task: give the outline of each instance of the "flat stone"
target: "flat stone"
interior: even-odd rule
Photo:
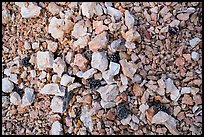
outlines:
[[[51,135],[63,135],[63,130],[62,125],[59,121],[55,121],[55,123],[54,121],[51,127],[50,134]]]
[[[14,88],[14,84],[10,81],[8,77],[4,78],[2,80],[2,91],[6,93],[11,93]]]
[[[54,96],[51,102],[50,108],[51,108],[54,113],[62,113],[63,111],[63,99],[62,98],[58,96]]]
[[[104,52],[94,52],[92,55],[91,66],[96,69],[97,69],[102,72],[106,70],[108,66],[108,60]]]
[[[182,107],[179,106],[175,107],[173,113],[175,117],[176,117],[181,110],[181,108]]]
[[[131,50],[135,49],[136,47],[134,42],[130,42],[126,41],[125,43],[125,47]]]
[[[10,100],[9,96],[2,96],[2,108],[7,108],[8,107],[10,103],[9,100]]]
[[[42,51],[38,51],[37,54],[36,61],[37,59],[37,66],[39,70],[43,70],[47,68],[52,68],[54,61],[54,56],[51,52],[47,51],[43,52]]]
[[[66,65],[65,62],[62,58],[58,57],[54,60],[53,66],[53,70],[56,74],[57,72],[57,74],[60,78],[62,74],[66,69]]]
[[[169,120],[169,116],[166,112],[160,111],[158,112],[154,115],[152,119],[152,123],[158,124],[162,124],[168,120]]]
[[[102,108],[106,109],[107,108],[111,108],[115,106],[116,105],[115,102],[110,101],[106,101],[102,100],[101,99],[100,104],[102,107]]]
[[[96,3],[94,2],[83,2],[81,6],[82,11],[82,15],[87,17],[88,18],[92,18],[94,14],[94,9],[96,5]]]
[[[34,93],[34,89],[30,88],[25,88],[25,91],[23,92],[25,92],[22,98],[22,105],[20,106],[25,107],[31,105],[34,101],[35,97]]]
[[[55,53],[58,47],[58,46],[57,42],[53,42],[53,41],[48,40],[46,41],[48,45],[48,47],[47,45],[48,50],[52,52],[53,53]]]
[[[44,71],[42,71],[39,77],[40,81],[41,80],[45,78],[47,73]]]
[[[185,21],[189,19],[189,15],[191,14],[188,13],[181,13],[177,15],[177,18],[182,21]]]
[[[90,69],[83,73],[82,77],[85,79],[89,79],[90,78],[96,73],[97,73],[97,70],[93,68]]]
[[[60,84],[64,86],[68,86],[66,85],[73,83],[75,78],[70,76],[66,74],[64,74],[61,78]]]
[[[16,92],[12,92],[10,95],[10,102],[15,105],[17,105],[21,104],[21,99],[20,95]]]
[[[159,14],[163,17],[169,12],[169,8],[166,6],[164,6],[159,12]]]
[[[85,70],[87,66],[88,62],[88,60],[81,54],[76,54],[74,60],[74,65],[78,66],[80,70]]]
[[[172,80],[169,78],[165,81],[166,85],[166,93],[170,93],[170,96],[171,100],[176,101],[179,99],[180,95],[179,89],[176,89],[178,88],[174,85],[173,80]]]
[[[106,115],[106,118],[110,120],[115,120],[116,116],[115,115],[112,111],[109,110]]]
[[[145,112],[149,107],[149,105],[145,103],[146,104],[142,104],[139,106],[139,110],[143,113],[145,113]]]
[[[132,29],[133,28],[134,24],[135,21],[133,16],[132,16],[128,10],[126,10],[125,13],[125,23],[128,28],[128,29]]]
[[[201,39],[197,37],[192,39],[189,41],[190,46],[193,48],[197,46],[200,41],[201,43]]]
[[[102,76],[104,80],[105,80],[107,84],[110,84],[115,83],[114,76],[109,70],[107,71],[102,72]]]
[[[122,85],[128,85],[128,79],[125,75],[121,74],[120,73],[120,77],[121,79]]]
[[[41,94],[48,94],[58,96],[64,96],[65,92],[65,90],[61,88],[58,84],[54,83],[49,83],[51,84],[46,84],[40,91]]]
[[[136,71],[136,67],[135,64],[131,62],[127,62],[126,60],[121,60],[119,61],[122,67],[122,71],[124,75],[132,79],[133,79],[133,77]]]
[[[115,20],[119,20],[122,16],[122,13],[118,10],[112,7],[107,7],[107,13],[112,16]]]
[[[176,19],[174,20],[169,24],[171,28],[172,27],[178,27],[180,23],[180,21]]]

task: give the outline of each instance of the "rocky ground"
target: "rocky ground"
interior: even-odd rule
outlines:
[[[202,135],[202,10],[202,3],[196,2],[99,2],[94,3],[78,2],[2,2],[2,106],[2,134],[7,135],[15,134],[26,135],[46,135],[50,134],[55,135],[63,134],[82,135],[87,134],[98,135],[122,134],[145,135],[169,134],[194,135]]]

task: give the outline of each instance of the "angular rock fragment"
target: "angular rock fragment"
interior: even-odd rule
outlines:
[[[122,71],[124,75],[132,79],[133,79],[133,77],[137,69],[136,68],[135,64],[131,62],[127,62],[126,60],[121,60],[119,61],[122,67]]]
[[[128,10],[126,10],[125,13],[125,24],[127,25],[128,29],[132,29],[134,25],[134,21],[135,21],[133,16],[132,16]]]
[[[81,116],[80,114],[80,119],[83,123],[85,127],[86,127],[91,131],[93,131],[92,114],[91,115],[90,111],[87,106],[84,106],[82,109]]]
[[[2,80],[2,91],[6,93],[11,93],[14,88],[14,84],[10,81],[8,77],[4,78]]]
[[[178,88],[174,85],[173,80],[172,80],[169,78],[168,78],[165,83],[166,83],[166,93],[170,93],[170,96],[171,100],[176,101],[179,99],[180,95],[179,89],[176,89]]]
[[[88,44],[89,38],[90,40],[89,36],[85,35],[87,36],[79,37],[77,41],[74,41],[73,45],[73,49],[76,51],[80,49],[85,48]]]
[[[34,89],[30,88],[25,88],[25,92],[22,98],[22,105],[20,106],[25,107],[31,105],[33,102],[35,97],[34,93]]]
[[[60,84],[64,86],[68,86],[66,85],[73,83],[75,78],[70,76],[66,74],[64,74],[61,78]]]
[[[85,57],[84,58],[82,54],[76,54],[74,60],[74,65],[78,66],[80,70],[85,70],[87,66],[88,61]]]
[[[82,77],[85,79],[88,79],[92,77],[93,75],[93,74],[97,73],[97,70],[93,68],[90,69],[85,72],[84,72]]]
[[[198,61],[199,59],[199,53],[198,53],[194,51],[191,53],[191,57],[194,61]]]
[[[96,3],[94,2],[83,2],[81,6],[82,12],[82,14],[88,18],[92,18],[94,14],[94,9],[96,5]]]
[[[52,68],[53,66],[54,60],[54,56],[51,52],[47,51],[43,52],[42,51],[38,51],[37,54],[36,61],[37,59],[37,66],[39,70],[43,70],[47,68]]]
[[[181,13],[177,15],[177,18],[182,21],[185,21],[189,19],[189,15],[191,14],[188,13]]]
[[[21,99],[20,95],[16,92],[12,92],[10,95],[10,102],[15,105],[17,105],[21,104]]]
[[[48,45],[48,47],[47,45],[48,50],[52,52],[53,53],[55,53],[58,47],[58,46],[57,42],[53,42],[53,41],[48,40],[46,41]]]
[[[50,106],[53,112],[56,113],[62,113],[63,111],[63,99],[62,98],[58,96],[54,96],[51,102],[51,105]]]
[[[75,24],[71,33],[72,36],[77,39],[86,35],[87,35],[87,27],[85,27],[85,22],[82,20],[79,21]]]
[[[182,87],[181,90],[181,94],[186,94],[191,93],[191,88],[189,87]]]
[[[52,13],[52,15],[54,15],[59,14],[59,13],[61,9],[62,8],[53,2],[50,2],[48,5],[48,11]]]
[[[63,130],[62,125],[59,121],[55,121],[55,123],[54,121],[51,127],[50,134],[51,135],[63,135]]]
[[[60,78],[62,74],[66,69],[66,65],[64,60],[59,57],[57,57],[54,61],[53,66],[53,70],[56,74],[57,72],[57,74]]]
[[[11,19],[10,11],[8,10],[2,10],[2,24],[6,24],[9,23],[9,22]]]
[[[49,83],[51,84],[46,84],[40,91],[40,93],[44,94],[48,94],[58,96],[64,96],[65,92],[65,90],[57,84],[55,83]]]
[[[110,62],[109,68],[108,72],[109,70],[110,74],[114,75],[114,76],[118,74],[119,74],[120,66],[119,64],[114,62]]]
[[[91,66],[96,69],[97,69],[102,72],[106,70],[108,66],[108,60],[104,52],[94,52],[92,55]]]
[[[124,38],[125,38],[127,42],[135,42],[135,41],[139,43],[141,42],[141,35],[135,30],[131,29],[125,33]]]
[[[74,54],[73,52],[67,52],[67,56],[66,54],[65,59],[66,63],[70,64],[72,61]]]
[[[105,30],[108,30],[108,27],[105,25],[103,25],[103,21],[93,21],[93,29],[95,29],[96,34],[99,34]]]
[[[121,39],[116,39],[118,40],[114,40],[109,47],[112,52],[121,51],[126,51],[126,49],[125,45]]]
[[[122,16],[122,13],[118,10],[112,7],[107,7],[107,10],[108,14],[112,16],[115,20],[119,20]]]
[[[197,45],[201,40],[201,39],[196,37],[196,38],[191,39],[190,42],[189,42],[191,47],[193,48],[197,46]]]
[[[152,123],[158,124],[162,124],[167,121],[169,120],[169,116],[166,112],[160,111],[158,112],[154,115],[152,119]]]

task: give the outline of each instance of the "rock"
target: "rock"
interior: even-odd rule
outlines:
[[[164,124],[168,129],[171,134],[175,135],[179,135],[179,132],[177,130],[176,121],[173,117],[169,116],[170,117],[169,120],[167,120]]]
[[[151,123],[160,124],[162,124],[168,120],[169,120],[169,116],[166,112],[160,111],[158,112],[153,116],[152,121]]]
[[[127,42],[135,42],[135,41],[139,43],[141,42],[141,38],[140,34],[136,31],[132,29],[128,30],[125,34],[124,38],[125,38]]]
[[[118,10],[112,7],[107,7],[107,10],[108,14],[112,16],[115,20],[119,20],[122,16],[122,13]]]
[[[52,52],[53,53],[55,53],[58,47],[58,46],[57,42],[53,42],[53,41],[48,40],[46,41],[48,45],[48,47],[47,45],[48,50]]]
[[[185,62],[184,58],[182,57],[178,57],[175,61],[176,66],[180,67],[181,65],[181,67],[184,66]]]
[[[136,47],[134,42],[130,42],[126,41],[125,43],[125,47],[132,50],[136,48]]]
[[[121,78],[122,85],[128,85],[128,78],[122,74],[120,74],[120,78]]]
[[[149,10],[153,13],[158,13],[158,7],[154,7]]]
[[[135,74],[132,80],[134,81],[132,82],[141,83],[142,81],[142,76],[139,74]]]
[[[65,92],[65,90],[57,84],[55,83],[49,83],[51,84],[46,84],[40,91],[41,94],[49,94],[57,96],[64,96]]]
[[[63,111],[63,99],[62,98],[58,96],[54,96],[51,102],[50,108],[51,108],[54,113],[62,113]]]
[[[166,93],[170,93],[170,96],[171,100],[176,101],[179,99],[180,95],[180,93],[176,86],[174,85],[173,80],[172,80],[169,78],[168,78],[165,83],[166,83]]]
[[[33,43],[32,44],[32,49],[34,49],[34,50],[39,48],[39,42],[35,42]]]
[[[31,18],[38,17],[40,14],[42,8],[36,5],[31,2],[28,2],[28,6],[25,6],[25,2],[15,2],[15,4],[21,8],[21,16],[24,18]]]
[[[154,111],[153,107],[151,107],[147,109],[145,113],[146,115],[147,120],[151,123],[152,122],[152,118],[153,118],[155,112]]]
[[[74,41],[73,45],[73,49],[76,51],[78,51],[80,49],[85,48],[88,44],[89,39],[90,39],[88,35],[85,35],[87,36],[79,37],[77,41]]]
[[[66,57],[65,55],[65,59],[66,63],[70,64],[72,62],[74,54],[73,52],[67,52]]]
[[[40,81],[41,80],[45,78],[47,73],[44,71],[42,71],[39,77]]]
[[[83,106],[80,117],[80,119],[83,123],[85,127],[87,127],[92,133],[93,129],[92,116],[90,112],[90,111],[87,106]]]
[[[124,75],[132,79],[133,79],[133,77],[137,69],[136,68],[135,64],[131,62],[127,62],[127,61],[123,59],[124,60],[121,60],[119,61],[122,67],[122,71]]]
[[[57,83],[61,80],[60,79],[57,74],[53,74],[55,75],[52,75],[52,81],[53,83]]]
[[[79,87],[81,87],[81,84],[79,83],[74,83],[68,86],[68,91],[71,91]]]
[[[191,88],[189,87],[182,87],[181,90],[181,95],[184,94],[192,93],[191,92]]]
[[[56,121],[60,120],[61,118],[62,117],[58,114],[52,114],[51,116],[50,114],[49,120],[53,122]]]
[[[90,94],[86,94],[83,98],[83,103],[86,104],[91,104],[92,100],[92,96]]]
[[[108,27],[105,25],[103,25],[103,21],[93,21],[93,29],[95,29],[95,33],[98,34],[99,34],[105,30],[108,30]]]
[[[93,74],[97,73],[97,70],[93,68],[90,69],[85,72],[84,72],[82,77],[85,79],[88,79],[92,77],[93,75]]]
[[[124,119],[121,120],[122,125],[128,125],[129,124],[132,117],[131,115],[128,115],[128,117]]]
[[[169,12],[169,8],[166,6],[164,6],[159,12],[159,14],[163,17]]]
[[[108,72],[109,70],[110,74],[114,75],[114,76],[118,74],[119,74],[120,66],[119,64],[114,62],[110,62],[109,68]]]
[[[5,68],[7,69],[4,69],[4,73],[6,76],[10,76],[11,74],[11,72],[9,68]]]
[[[73,83],[75,78],[67,75],[68,74],[64,74],[61,79],[60,84],[64,86],[68,86],[66,85]]]
[[[135,21],[133,16],[132,16],[128,10],[126,10],[125,13],[125,23],[128,28],[128,29],[132,29],[133,28],[134,24]]]
[[[165,94],[165,90],[166,86],[165,88],[165,83],[162,78],[157,81],[157,82],[159,86],[159,89],[157,91],[158,94],[162,96],[166,95]]]
[[[194,61],[198,61],[199,59],[199,53],[198,53],[194,51],[191,53],[191,57]]]
[[[30,88],[25,88],[25,92],[22,98],[22,105],[20,106],[25,107],[31,105],[33,102],[35,97],[34,93],[34,89]]]
[[[21,99],[20,95],[16,92],[12,92],[10,95],[10,102],[15,105],[17,105],[21,104]]]
[[[190,42],[189,42],[191,47],[193,48],[197,46],[200,41],[201,43],[201,39],[197,37],[192,39],[191,38]]]
[[[107,84],[110,84],[115,83],[114,76],[109,70],[107,71],[102,72],[102,76],[104,80],[105,80]]]
[[[9,101],[9,99],[10,101],[9,96],[2,96],[2,108],[7,108],[8,107],[10,103]]]
[[[132,117],[132,121],[138,124],[139,124],[139,120],[140,121],[137,116],[133,114]]]
[[[30,44],[26,39],[24,42],[24,48],[27,50],[31,49],[31,45]]]
[[[183,12],[189,13],[193,13],[197,10],[193,7],[190,7],[185,10]]]
[[[180,23],[180,21],[176,19],[174,20],[169,24],[171,28],[172,27],[178,27]]]
[[[62,74],[66,69],[66,65],[64,60],[59,57],[57,57],[54,61],[53,66],[53,70],[56,74],[57,72],[57,74],[60,78]]]
[[[9,78],[10,81],[16,84],[18,84],[18,79],[17,74],[11,74]]]
[[[118,40],[114,40],[109,47],[109,48],[112,52],[121,51],[126,51],[126,46],[125,48],[124,44],[121,39],[116,39]]]
[[[87,35],[87,27],[85,27],[85,24],[83,20],[78,21],[76,24],[75,24],[73,29],[71,33],[72,36],[77,39],[80,37],[82,37],[86,35]]]
[[[63,135],[63,130],[62,125],[59,121],[55,121],[55,123],[54,121],[51,127],[50,134],[51,135]]]
[[[106,115],[106,117],[109,121],[110,120],[114,121],[116,117],[114,113],[110,110],[109,110]]]
[[[108,60],[104,52],[94,52],[92,55],[91,66],[96,69],[97,69],[102,72],[106,70],[108,66]]]
[[[193,101],[194,101],[196,105],[202,104],[202,99],[200,95],[194,95],[193,97]]]
[[[100,104],[102,107],[102,108],[106,109],[107,108],[111,108],[115,106],[116,105],[115,102],[109,101],[111,102],[102,100],[101,99]]]
[[[143,113],[145,113],[145,112],[149,107],[149,105],[145,103],[146,104],[142,104],[139,106],[139,110]]]
[[[94,13],[94,9],[96,5],[96,3],[94,2],[83,2],[81,6],[82,11],[82,15],[85,16],[90,19],[91,18],[93,17]]]
[[[48,27],[48,33],[50,33],[53,38],[58,39],[62,39],[64,35],[64,33],[69,33],[73,28],[74,23],[70,20],[66,19],[57,19],[56,17],[52,17],[52,20],[51,18],[50,23]]]
[[[56,15],[59,14],[59,13],[61,9],[61,7],[57,5],[53,2],[50,2],[48,5],[48,11],[51,12],[52,15]]]
[[[191,96],[187,94],[184,94],[183,98],[182,99],[182,104],[193,105],[193,102],[195,101],[193,101]]]
[[[177,15],[177,18],[182,21],[185,21],[189,19],[189,15],[191,14],[188,13],[181,13]]]
[[[31,70],[30,73],[31,77],[34,78],[36,77],[36,71],[35,70]]]
[[[37,54],[36,61],[37,59],[37,66],[39,70],[43,70],[47,68],[52,68],[54,61],[54,56],[51,52],[47,51],[43,52],[42,51],[38,51]]]
[[[85,57],[84,58],[82,54],[76,54],[74,60],[74,65],[78,66],[80,70],[85,70],[87,66],[88,62],[88,61]]]
[[[9,10],[2,10],[2,24],[8,24],[11,19],[11,15]]]
[[[93,51],[94,52],[100,50],[98,49],[106,48],[108,41],[107,36],[107,32],[103,32],[101,33],[96,36],[88,43],[89,47],[89,49]]]
[[[179,112],[181,111],[181,107],[179,106],[178,106],[174,108],[173,115],[176,117]]]
[[[149,22],[151,21],[151,17],[148,13],[146,9],[145,9],[143,13],[144,16],[148,23]]]
[[[11,93],[14,88],[14,84],[10,81],[8,77],[4,78],[2,80],[2,91],[6,93]]]
[[[94,9],[94,13],[99,16],[103,15],[103,10],[100,4],[96,4],[95,8]]]

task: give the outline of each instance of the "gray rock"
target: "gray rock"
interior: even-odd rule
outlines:
[[[138,124],[139,124],[139,120],[140,121],[137,116],[133,114],[132,117],[132,121]]]
[[[108,60],[104,52],[94,52],[92,55],[91,66],[96,69],[97,69],[102,72],[106,70],[108,66]]]
[[[85,72],[84,72],[82,77],[85,79],[89,79],[90,78],[96,73],[97,73],[97,70],[93,68],[90,69]]]
[[[104,108],[111,108],[115,106],[116,105],[115,102],[109,101],[107,101],[101,100],[100,103],[103,109]]]
[[[116,39],[118,40],[114,40],[109,47],[109,48],[112,52],[121,51],[126,51],[126,48],[123,43],[121,39]]]
[[[160,111],[154,115],[152,119],[152,123],[158,124],[162,124],[168,120],[169,120],[169,116],[166,112]]]
[[[181,90],[181,94],[186,94],[191,93],[191,87],[182,87]]]
[[[145,112],[149,107],[150,106],[146,103],[143,104],[142,103],[139,107],[139,109],[142,113],[146,113]]]
[[[109,68],[108,72],[109,70],[110,74],[114,75],[114,76],[118,74],[120,70],[120,64],[114,62],[110,62]]]
[[[6,107],[8,107],[10,103],[9,100],[9,96],[2,96],[2,107],[8,108]]]
[[[58,96],[64,96],[65,92],[65,90],[60,86],[58,85],[60,84],[53,83],[49,83],[51,84],[46,84],[40,91],[40,93],[44,94],[48,94]]]
[[[132,29],[134,25],[135,20],[134,19],[134,18],[127,9],[125,12],[125,24],[127,25],[128,29]]]
[[[37,62],[37,68],[38,66],[39,70],[43,70],[47,68],[52,68],[53,66],[54,60],[54,56],[51,52],[47,51],[43,52],[42,51],[38,51],[37,54],[37,58],[36,56]]]
[[[129,124],[132,117],[130,116],[132,115],[128,115],[128,117],[124,119],[121,120],[122,125],[128,125]]]
[[[10,102],[15,105],[17,105],[21,104],[21,99],[20,95],[16,92],[12,92],[10,95]]]
[[[81,116],[80,114],[80,119],[83,123],[85,127],[87,127],[92,133],[93,129],[92,116],[90,110],[90,108],[89,110],[87,106],[84,106],[82,109]]]
[[[132,80],[134,81],[132,82],[141,83],[142,81],[142,76],[139,74],[135,74]]]
[[[107,7],[107,11],[109,15],[110,15],[117,20],[118,20],[122,17],[122,13],[118,10],[112,7]]]
[[[34,89],[30,88],[25,88],[25,92],[22,98],[22,107],[25,107],[31,105],[33,102],[35,97],[34,93]]]
[[[62,113],[63,111],[63,99],[62,98],[58,96],[54,96],[51,102],[51,105],[50,106],[53,112],[58,113]]]
[[[63,130],[62,125],[59,121],[55,121],[55,123],[54,121],[51,127],[50,134],[53,135],[63,135]]]
[[[2,91],[6,93],[11,93],[14,88],[14,84],[10,81],[8,77],[4,78],[2,80]]]
[[[191,38],[190,42],[189,42],[191,47],[194,48],[201,40],[201,39],[197,37],[192,39]]]
[[[52,15],[54,15],[59,14],[59,13],[61,9],[62,8],[54,3],[55,2],[50,2],[48,5],[48,11],[52,13]]]
[[[72,36],[77,39],[80,37],[82,37],[86,35],[87,35],[87,27],[85,27],[85,24],[83,20],[78,21],[76,24],[75,24],[73,29],[71,33]]]
[[[131,62],[127,62],[127,61],[123,59],[124,60],[121,60],[119,61],[122,67],[122,71],[124,75],[132,79],[133,79],[133,77],[137,69],[135,68],[137,68],[135,64]]]

